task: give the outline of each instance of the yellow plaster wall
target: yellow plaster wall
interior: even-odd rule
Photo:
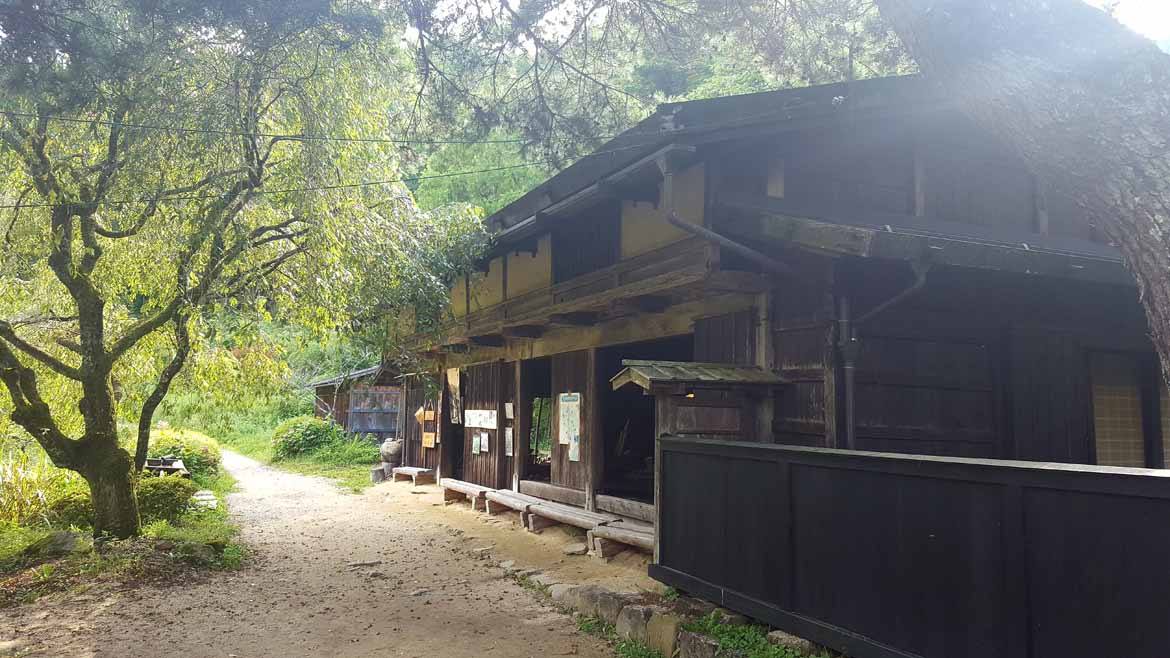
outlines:
[[[472,278],[470,301],[470,311],[474,312],[500,304],[503,300],[503,257],[496,257],[490,263],[487,273],[475,273]]]
[[[450,291],[450,305],[452,313],[456,318],[464,317],[467,313],[466,302],[466,289],[465,278],[460,275],[456,280]]]
[[[689,234],[669,224],[666,220],[665,203],[656,208],[648,202],[623,201],[621,221],[621,258],[627,259],[687,238]],[[680,218],[690,223],[701,224],[703,220],[705,181],[705,168],[701,163],[676,174],[674,181],[676,210]]]
[[[535,255],[530,251],[508,252],[507,292],[509,298],[514,298],[532,291],[549,287],[552,283],[551,236],[547,234],[539,238]]]

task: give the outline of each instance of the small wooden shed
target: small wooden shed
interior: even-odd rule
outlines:
[[[314,413],[319,417],[332,419],[351,433],[371,435],[380,440],[396,437],[401,400],[401,386],[396,372],[379,365],[365,368],[311,383],[315,394]]]

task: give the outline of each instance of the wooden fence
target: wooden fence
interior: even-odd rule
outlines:
[[[658,447],[658,532],[652,577],[857,658],[919,657],[932,658],[1162,658],[1170,655],[1170,471],[888,454],[695,439],[661,438]]]

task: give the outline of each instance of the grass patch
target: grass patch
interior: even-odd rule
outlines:
[[[213,475],[193,477],[198,488],[214,491],[220,500],[218,509],[193,508],[171,521],[156,521],[145,526],[141,537],[123,541],[110,541],[95,547],[84,530],[76,527],[68,530],[79,538],[75,549],[64,555],[31,554],[26,550],[36,542],[63,529],[44,525],[29,527],[0,523],[0,608],[31,602],[46,594],[65,591],[78,592],[105,585],[121,585],[148,582],[160,582],[187,577],[205,569],[234,569],[242,565],[246,557],[245,549],[237,542],[238,528],[230,522],[224,499],[235,486],[234,478],[221,471]]]
[[[828,653],[820,653],[812,656],[801,652],[771,644],[767,639],[767,627],[755,625],[733,625],[724,623],[719,612],[715,611],[683,626],[685,630],[702,634],[715,639],[719,644],[719,654],[739,656],[746,658],[830,658]]]
[[[619,658],[663,658],[661,653],[643,644],[629,640],[623,640],[618,636],[614,625],[598,617],[582,615],[577,615],[576,622],[579,630],[584,633],[601,639],[610,644]]]

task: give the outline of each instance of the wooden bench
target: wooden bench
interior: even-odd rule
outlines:
[[[601,524],[589,530],[587,537],[587,543],[593,553],[599,557],[608,558],[622,549],[614,543],[632,546],[648,551],[653,551],[654,543],[654,526],[643,523],[625,519]]]
[[[527,524],[528,529],[533,532],[538,532],[551,525],[561,523],[589,530],[600,524],[621,520],[617,516],[593,512],[577,507],[549,501],[543,501],[529,506]]]
[[[527,528],[526,520],[530,505],[547,502],[537,497],[509,490],[491,490],[486,495],[486,510],[489,514],[494,515],[501,513],[507,509],[511,509],[521,513],[522,520]]]
[[[494,490],[480,485],[451,478],[442,478],[438,484],[444,489],[444,500],[449,503],[462,499],[467,499],[470,503],[473,510],[486,509],[486,495]]]
[[[428,469],[416,467],[400,467],[392,468],[393,480],[395,482],[408,479],[412,481],[414,486],[421,484],[435,483],[435,473],[433,469]]]

